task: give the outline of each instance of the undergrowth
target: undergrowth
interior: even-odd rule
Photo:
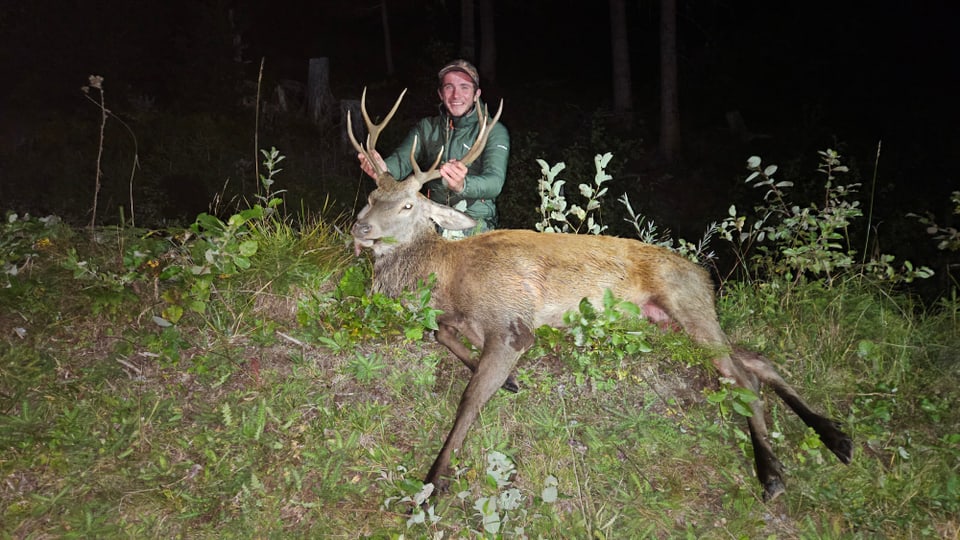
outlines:
[[[337,216],[290,216],[277,185],[281,154],[267,150],[258,194],[227,217],[201,215],[185,229],[147,230],[121,226],[80,234],[52,218],[8,214],[0,227],[0,447],[0,534],[16,538],[66,537],[597,538],[667,537],[742,538],[956,537],[960,521],[960,408],[954,352],[960,344],[960,302],[954,293],[926,307],[897,288],[925,273],[924,267],[863,259],[846,235],[858,218],[851,188],[839,189],[837,156],[829,151],[824,203],[814,208],[793,204],[772,170],[751,159],[752,182],[768,193],[768,205],[745,217],[734,211],[713,232],[734,246],[740,279],[725,279],[717,302],[722,324],[735,342],[765,354],[817,409],[844,421],[857,446],[851,466],[840,465],[807,427],[768,395],[772,444],[789,472],[787,494],[769,505],[761,501],[752,472],[750,441],[739,418],[752,396],[739,393],[702,365],[708,355],[680,333],[664,332],[634,317],[638,309],[608,295],[601,307],[584,303],[565,317],[569,330],[539,329],[537,344],[518,365],[519,394],[498,393],[484,409],[456,462],[450,494],[425,505],[422,478],[455,414],[467,369],[429,339],[438,313],[429,306],[432,283],[426,282],[397,300],[369,293],[370,264],[351,257]],[[596,174],[578,207],[555,199],[544,226],[600,233],[604,224],[589,214],[601,208],[607,157],[598,155]],[[637,231],[710,264],[710,241],[680,242],[629,211]],[[548,181],[563,170],[543,164],[546,191],[562,196]],[[928,223],[940,243],[950,230]]]

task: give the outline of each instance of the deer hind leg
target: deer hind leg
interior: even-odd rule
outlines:
[[[705,303],[699,306],[663,306],[665,312],[679,324],[697,342],[707,347],[718,349],[718,355],[714,360],[714,364],[722,376],[734,380],[738,386],[752,390],[759,398],[750,404],[752,415],[746,419],[751,437],[757,476],[764,491],[764,501],[770,501],[786,491],[783,476],[783,466],[774,453],[768,438],[763,399],[760,399],[759,377],[748,370],[737,357],[730,355],[729,340],[720,327],[713,306]]]
[[[833,452],[842,463],[848,464],[852,461],[853,445],[851,438],[841,430],[841,423],[814,412],[800,396],[779,374],[772,366],[767,359],[756,353],[738,348],[734,350],[734,354],[748,371],[773,388],[777,395],[809,426],[817,433],[825,446]]]
[[[428,473],[424,483],[433,483],[437,492],[445,491],[449,484],[451,455],[461,448],[467,433],[482,408],[494,393],[504,384],[521,354],[533,344],[534,338],[533,333],[521,323],[516,323],[505,333],[488,338],[474,372],[461,398],[453,426]]]
[[[478,360],[473,355],[471,351],[465,346],[460,337],[461,335],[454,324],[457,319],[442,316],[438,318],[438,330],[436,334],[436,340],[449,349],[464,365],[470,369],[471,373],[476,373],[478,364]],[[519,386],[515,379],[515,375],[511,373],[503,384],[502,389],[516,394],[519,390]],[[473,342],[483,348],[483,342]]]
[[[764,400],[760,397],[759,379],[743,367],[737,359],[726,354],[714,360],[715,365],[722,376],[732,379],[740,386],[752,390],[758,398],[750,403],[751,416],[746,418],[751,438],[758,481],[763,489],[763,497],[765,501],[771,501],[786,491],[783,476],[783,466],[775,455],[771,444],[768,438],[768,432],[765,420]]]

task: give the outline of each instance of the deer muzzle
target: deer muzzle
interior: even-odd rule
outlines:
[[[374,239],[366,238],[374,228],[368,222],[358,221],[352,227],[351,231],[354,241],[355,256],[359,256],[363,248],[367,248],[372,247],[374,243]]]

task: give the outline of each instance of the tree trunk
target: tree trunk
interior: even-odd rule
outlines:
[[[616,121],[628,129],[633,124],[631,99],[632,87],[628,37],[627,33],[625,0],[609,0],[611,35],[613,98],[613,113]]]
[[[660,35],[660,59],[661,63],[660,84],[661,95],[660,148],[661,157],[669,163],[674,163],[678,160],[680,143],[678,81],[676,39],[677,26],[676,7],[676,0],[661,0]]]
[[[307,94],[307,110],[309,119],[317,126],[330,121],[337,107],[330,88],[330,67],[329,58],[323,57],[309,59]]]
[[[492,84],[496,83],[496,41],[494,11],[494,0],[480,0],[479,10],[480,28],[480,45],[479,70],[483,75],[484,81]]]
[[[476,46],[475,29],[475,13],[473,0],[461,0],[461,39],[460,54],[462,58],[472,62],[475,61]]]
[[[392,52],[392,46],[387,4],[386,0],[381,1],[381,14],[385,52],[385,59],[387,75],[391,77],[394,73],[394,66]]]

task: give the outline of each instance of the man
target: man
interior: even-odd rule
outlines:
[[[374,154],[381,168],[388,171],[395,178],[402,180],[411,174],[410,152],[415,136],[417,140],[416,159],[419,164],[432,164],[443,146],[443,154],[439,170],[441,178],[427,183],[425,187],[427,196],[436,202],[455,207],[462,201],[466,204],[464,212],[478,222],[478,227],[466,233],[473,234],[493,229],[497,226],[496,200],[504,184],[509,154],[509,133],[502,123],[497,123],[492,129],[487,143],[480,157],[468,169],[460,161],[475,141],[480,127],[475,107],[486,108],[480,100],[479,76],[475,66],[464,60],[455,60],[442,68],[438,75],[439,81],[440,115],[421,119],[411,130],[405,139],[395,151],[384,159]],[[358,158],[364,171],[374,178],[373,168],[361,154]]]

